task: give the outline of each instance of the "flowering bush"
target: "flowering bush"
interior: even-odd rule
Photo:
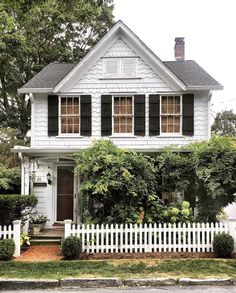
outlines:
[[[45,223],[50,220],[46,217],[48,216],[41,215],[37,215],[39,216],[33,217],[31,215],[30,220],[30,224],[40,224]]]

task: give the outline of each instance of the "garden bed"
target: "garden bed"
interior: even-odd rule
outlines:
[[[213,252],[155,252],[151,252],[149,253],[83,253],[80,258],[80,259],[85,260],[96,260],[117,259],[175,259],[182,258],[180,259],[191,258],[214,258],[215,256]]]

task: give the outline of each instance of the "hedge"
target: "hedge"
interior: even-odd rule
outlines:
[[[12,221],[17,220],[24,220],[25,216],[27,216],[37,204],[37,198],[33,195],[18,195],[14,194],[10,195],[1,195],[0,193],[0,225],[8,225],[12,224]]]

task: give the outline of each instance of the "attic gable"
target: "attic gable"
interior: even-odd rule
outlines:
[[[132,91],[136,92],[140,89],[144,87],[150,91],[169,91],[173,90],[166,82],[162,80],[160,76],[150,68],[126,42],[120,37],[114,43],[97,62],[93,65],[91,69],[87,71],[81,79],[76,81],[72,88],[66,90],[68,91],[75,92],[86,92],[86,90],[94,88],[101,89],[101,93],[105,91],[109,93],[113,91],[114,84],[122,90],[132,89]],[[105,65],[107,61],[111,61],[116,63],[117,61],[122,67],[123,61],[128,62],[135,62],[135,67],[136,71],[134,76],[127,74],[125,78],[126,82],[120,83],[120,78],[113,78],[110,76],[104,76]],[[130,68],[126,68],[127,70]]]
[[[98,43],[65,77],[63,80],[58,83],[54,90],[55,93],[60,92],[67,91],[80,79],[91,69],[108,50],[121,37],[129,47],[156,73],[160,76],[162,80],[166,83],[174,90],[185,90],[185,86],[182,81],[177,78],[174,73],[146,46],[122,21],[118,21],[112,28]]]

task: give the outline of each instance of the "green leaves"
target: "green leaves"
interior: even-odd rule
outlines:
[[[110,140],[100,140],[85,151],[75,154],[76,170],[82,179],[81,188],[87,199],[87,205],[84,209],[88,208],[91,215],[95,222],[105,222],[109,221],[124,223],[132,221],[139,218],[140,211],[139,208],[146,205],[149,200],[149,196],[155,194],[155,169],[149,157],[133,152],[119,149]]]
[[[81,0],[67,1],[45,0],[34,1],[22,0],[18,1],[12,0],[6,0],[0,2],[0,68],[1,72],[0,77],[0,122],[5,127],[9,127],[18,129],[18,137],[24,137],[30,127],[29,119],[30,115],[30,102],[21,95],[17,95],[17,89],[29,80],[43,68],[51,62],[70,62],[75,63],[80,61],[85,55],[101,38],[113,24],[113,1],[100,1],[100,3],[96,3],[92,0]]]

